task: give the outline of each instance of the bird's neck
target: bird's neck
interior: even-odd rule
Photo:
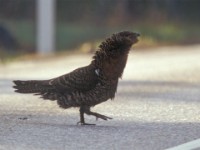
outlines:
[[[110,57],[105,56],[97,57],[100,59],[94,59],[92,63],[96,66],[96,68],[100,69],[101,73],[105,78],[105,79],[114,80],[118,79],[118,78],[122,77],[123,72],[126,65],[128,54],[127,52],[126,54],[118,55],[120,56]]]
[[[104,61],[102,65],[102,71],[107,78],[112,79],[117,79],[121,77],[122,77],[123,72],[126,65],[127,60],[127,56],[129,55],[125,55],[115,58],[111,58],[107,61]]]

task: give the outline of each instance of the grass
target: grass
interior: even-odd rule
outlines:
[[[58,50],[73,49],[77,49],[84,43],[90,43],[94,44],[98,43],[108,35],[119,31],[126,30],[136,31],[142,34],[141,39],[137,47],[141,47],[157,46],[164,45],[187,44],[200,42],[200,30],[198,30],[198,25],[184,25],[172,24],[168,23],[155,25],[149,24],[141,24],[131,25],[123,27],[112,27],[104,26],[100,27],[92,25],[73,24],[63,23],[57,23],[56,30],[56,40]],[[34,49],[36,41],[36,27],[34,22],[28,21],[3,21],[5,26],[10,30],[22,46],[22,49],[25,49],[26,52],[28,48],[29,49]]]
[[[28,46],[34,45],[34,44],[36,40],[35,41],[36,33],[35,26],[34,22],[30,21],[0,21],[4,23],[2,24],[9,29],[7,30],[10,30],[14,37],[18,40],[21,45],[30,45]]]
[[[142,27],[141,30],[142,31],[143,31],[145,36],[150,38],[154,40],[153,41],[159,45],[159,43],[174,44],[187,44],[199,43],[200,41],[200,30],[198,30],[198,26],[197,25],[189,26],[185,25],[181,26],[173,24],[162,24],[153,28],[151,25]]]

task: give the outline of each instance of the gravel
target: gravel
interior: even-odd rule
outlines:
[[[20,61],[0,66],[0,150],[53,150],[57,149],[76,150],[105,150],[109,149],[118,150],[128,150],[132,149],[137,150],[159,150],[168,148],[200,138],[200,56],[200,46],[173,47],[165,47],[152,50],[139,50],[131,52],[126,68],[124,72],[123,80],[120,80],[117,94],[115,100],[111,100],[96,106],[92,110],[114,118],[108,121],[100,120],[96,121],[93,116],[86,116],[87,123],[95,123],[97,126],[81,126],[76,124],[79,120],[79,111],[75,108],[64,110],[59,108],[55,102],[40,100],[37,96],[14,93],[12,87],[12,80],[19,79],[46,79],[55,77],[68,72],[78,67],[88,64],[91,59],[91,55],[77,55],[57,57],[53,59]]]

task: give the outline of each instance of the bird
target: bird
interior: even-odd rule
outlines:
[[[84,114],[91,115],[104,120],[108,120],[113,118],[91,111],[91,107],[106,101],[110,99],[114,99],[117,91],[118,81],[122,76],[125,67],[127,62],[129,52],[133,44],[137,43],[139,40],[138,38],[141,34],[129,31],[121,31],[113,34],[100,44],[97,50],[92,58],[91,63],[88,65],[74,70],[69,73],[62,75],[58,77],[46,80],[28,80],[24,81],[20,80],[13,80],[15,92],[22,93],[31,93],[35,95],[40,95],[42,99],[46,100],[57,101],[57,104],[62,108],[67,109],[73,107],[79,108],[80,120],[77,124],[86,125],[96,125],[85,122]]]

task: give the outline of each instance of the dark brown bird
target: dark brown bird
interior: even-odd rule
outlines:
[[[80,107],[80,122],[77,122],[83,125],[91,125],[85,122],[84,117],[84,113],[88,115],[92,115],[98,118],[105,120],[112,119],[112,118],[90,111],[91,107],[113,98],[115,97],[116,89],[117,91],[118,80],[122,75],[126,64],[129,51],[132,45],[136,43],[139,40],[137,39],[140,34],[127,31],[123,31],[112,35],[111,37],[102,42],[95,54],[92,61],[89,65],[75,70],[67,74],[48,80],[40,80],[18,81],[20,80],[13,81],[15,84],[14,88],[16,89],[15,92],[24,93],[33,93],[36,95],[41,95],[41,98],[51,100],[56,100],[59,106],[65,109],[72,107]]]

